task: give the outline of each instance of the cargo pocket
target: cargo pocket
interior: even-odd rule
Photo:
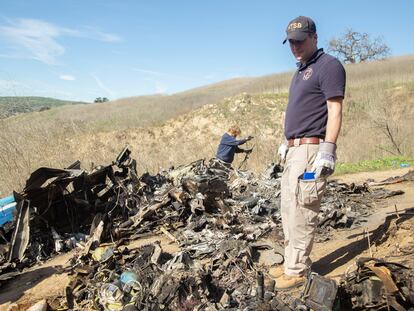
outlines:
[[[325,191],[326,187],[326,179],[319,179],[305,180],[301,178],[303,176],[299,176],[298,183],[296,193],[297,200],[300,205],[305,206],[311,206],[319,203]]]

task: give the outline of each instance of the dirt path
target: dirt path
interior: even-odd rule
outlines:
[[[396,205],[400,211],[414,207],[414,182],[405,182],[397,184],[386,186],[387,189],[393,190],[402,189],[405,194],[385,200],[385,207],[377,207],[375,213],[369,217],[366,227],[349,230],[336,231],[328,242],[314,244],[313,254],[314,270],[318,273],[332,277],[342,274],[354,263],[356,258],[362,256],[369,256],[367,237],[363,233],[365,228],[374,239],[374,233],[383,230],[380,226],[384,223],[387,213],[394,212]],[[1,288],[0,299],[0,311],[6,310],[12,302],[18,302],[20,306],[28,306],[39,300],[63,295],[65,287],[69,280],[69,276],[61,271],[67,264],[73,253],[67,253],[53,258],[41,266],[33,267]],[[393,176],[402,175],[408,172],[408,168],[388,171],[361,173],[337,177],[339,181],[361,183],[370,178],[379,181]],[[175,252],[179,247],[164,236],[154,236],[134,241],[128,248],[138,247],[159,240],[164,251]],[[15,310],[26,310],[24,308]]]
[[[373,245],[378,238],[387,228],[382,228],[381,226],[388,215],[395,212],[395,205],[400,212],[410,208],[414,208],[414,182],[404,182],[385,186],[381,186],[389,190],[402,190],[406,193],[385,200],[383,206],[377,206],[374,213],[369,216],[366,226],[353,229],[354,230],[341,230],[334,232],[332,239],[323,243],[316,243],[313,252],[313,260],[314,264],[313,269],[317,272],[334,278],[344,273],[354,263],[356,258],[361,257],[370,257],[367,235],[364,231],[369,233],[370,239],[370,244]],[[379,181],[395,176],[400,176],[408,172],[408,169],[398,169],[390,171],[372,172],[352,174],[342,176],[337,180],[348,183],[361,183],[365,181],[369,178]]]

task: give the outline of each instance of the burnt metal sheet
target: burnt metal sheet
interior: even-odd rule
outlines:
[[[27,247],[29,243],[30,231],[29,221],[30,213],[29,209],[30,207],[30,202],[26,200],[23,200],[17,203],[17,215],[15,229],[11,238],[9,254],[8,259],[9,262],[15,261],[16,259],[21,260],[23,257]]]

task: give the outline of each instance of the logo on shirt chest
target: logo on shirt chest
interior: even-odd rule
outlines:
[[[313,73],[313,69],[310,67],[308,67],[304,72],[303,76],[303,80],[307,80],[311,77]]]

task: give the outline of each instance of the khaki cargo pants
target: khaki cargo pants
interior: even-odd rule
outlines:
[[[285,240],[285,259],[284,266],[285,274],[290,275],[304,275],[312,263],[309,257],[312,249],[315,231],[317,224],[317,216],[319,211],[321,198],[326,186],[326,179],[308,182],[298,181],[298,177],[306,171],[310,171],[319,149],[319,145],[313,144],[304,144],[299,146],[290,147],[287,154],[285,166],[282,177],[281,184],[281,209],[282,223]]]

